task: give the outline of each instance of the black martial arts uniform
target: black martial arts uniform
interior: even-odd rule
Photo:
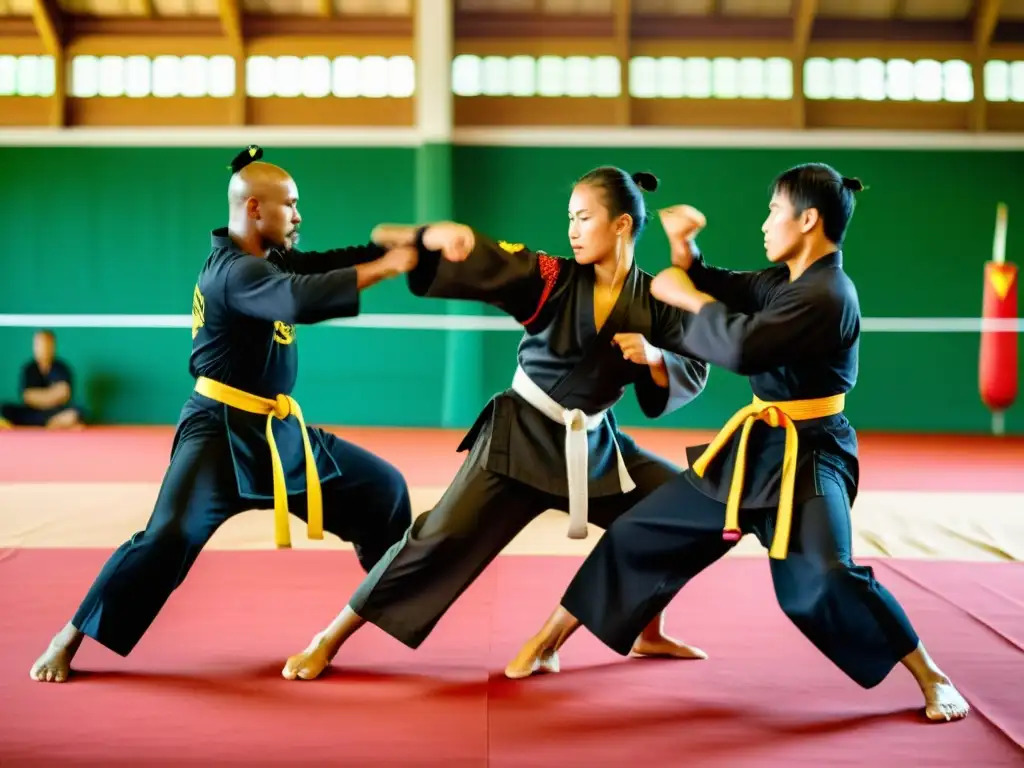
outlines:
[[[733,272],[708,266],[699,258],[688,272],[697,288],[719,300],[705,305],[685,331],[684,346],[712,363],[748,377],[755,397],[791,412],[799,439],[792,510],[792,539],[775,540],[770,565],[777,598],[783,611],[815,646],[860,686],[874,687],[919,641],[897,600],[875,578],[871,569],[853,563],[850,511],[857,492],[859,471],[856,433],[841,410],[842,401],[856,382],[861,316],[855,286],[843,270],[840,252],[819,259],[792,283],[786,265],[753,272]],[[691,468],[621,517],[598,542],[565,593],[562,606],[614,651],[627,654],[638,631],[661,611],[689,580],[728,552],[736,542],[723,537],[726,507],[742,434],[738,429],[710,463],[700,458],[707,445],[687,450]],[[755,534],[765,547],[777,535],[784,485],[785,431],[758,420],[749,431],[739,519],[741,532]],[[840,406],[834,415],[803,419],[800,410],[813,411],[819,398]]]
[[[127,655],[144,634],[174,589],[181,584],[199,553],[223,521],[274,499],[271,456],[266,435],[267,416],[244,412],[193,391],[182,410],[167,471],[147,527],[130,538],[108,560],[72,621],[76,628],[118,654]],[[297,377],[298,358],[295,325],[358,314],[360,302],[355,265],[377,258],[384,252],[376,246],[356,247],[319,253],[275,252],[265,259],[245,254],[234,245],[225,228],[212,232],[212,251],[199,276],[193,295],[193,344],[189,372],[200,381],[203,377],[267,399],[291,393]],[[378,457],[317,428],[306,427],[322,489],[324,529],[354,544],[361,565],[368,570],[403,534],[412,520],[407,485],[398,471]],[[292,513],[305,518],[307,507],[303,433],[294,415],[271,421],[287,488],[287,504]]]
[[[477,232],[475,249],[465,262],[452,263],[423,248],[420,234],[418,267],[407,276],[414,295],[483,301],[502,309],[522,324],[526,331],[518,350],[519,370],[511,388],[490,400],[457,450],[470,452],[450,487],[432,510],[417,518],[405,537],[374,567],[349,603],[354,611],[411,648],[419,646],[455,600],[518,533],[536,517],[551,508],[573,511],[567,474],[567,432],[563,411],[578,409],[591,418],[582,452],[588,468],[575,496],[589,506],[589,521],[603,529],[633,504],[678,473],[678,468],[643,450],[619,430],[610,409],[632,383],[643,412],[653,418],[681,407],[700,394],[707,380],[706,363],[677,354],[688,315],[653,299],[649,293],[650,276],[633,266],[602,329],[596,329],[593,298],[595,283],[594,268],[492,240]],[[611,340],[616,333],[640,333],[663,351],[671,385],[664,389],[653,382],[648,366],[627,361]],[[560,413],[544,414],[526,399],[536,386]]]
[[[82,410],[74,401],[74,390],[71,369],[60,359],[54,359],[48,371],[43,372],[35,359],[23,365],[19,382],[19,392],[23,393],[28,389],[44,389],[56,383],[66,383],[71,391],[71,399],[63,405],[44,409],[36,408],[25,403],[17,404],[4,404],[0,409],[0,416],[15,426],[25,426],[44,427],[55,415],[70,410],[77,412],[79,420],[83,418]]]

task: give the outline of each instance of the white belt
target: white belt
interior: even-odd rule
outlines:
[[[589,474],[588,469],[589,447],[586,433],[598,428],[606,418],[607,410],[589,416],[580,409],[570,410],[562,407],[531,380],[521,367],[517,367],[511,388],[540,412],[555,422],[564,424],[566,429],[565,453],[567,476],[569,524],[568,537],[574,539],[583,539],[587,537],[589,489]],[[627,470],[617,442],[615,442],[620,487],[623,493],[632,491],[636,487]]]

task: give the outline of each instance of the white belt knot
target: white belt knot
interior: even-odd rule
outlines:
[[[553,421],[563,423],[566,428],[565,456],[566,460],[569,522],[568,538],[585,539],[588,534],[589,473],[588,469],[589,449],[587,433],[597,428],[606,420],[607,410],[589,415],[579,409],[566,409],[561,406],[531,380],[521,367],[517,368],[511,387],[532,406]],[[617,441],[615,443],[620,489],[624,493],[634,490],[636,486],[628,472]]]

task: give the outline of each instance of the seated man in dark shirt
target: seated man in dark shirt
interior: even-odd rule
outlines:
[[[19,387],[22,398],[21,404],[4,404],[0,409],[3,420],[14,426],[34,426],[63,429],[82,427],[81,413],[72,401],[72,373],[66,363],[55,357],[55,334],[48,330],[42,330],[35,333],[33,346],[34,358],[23,367]]]

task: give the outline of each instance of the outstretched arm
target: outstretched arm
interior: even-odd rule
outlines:
[[[734,271],[709,265],[705,261],[698,247],[693,242],[694,258],[687,272],[695,287],[702,292],[712,296],[738,311],[747,312],[758,312],[767,302],[770,288],[777,278],[772,270],[742,271]]]
[[[381,257],[386,253],[386,249],[373,243],[347,247],[318,252],[306,252],[295,250],[275,254],[274,260],[287,272],[304,275],[319,274],[355,266],[373,261]]]
[[[572,262],[528,249],[523,245],[494,240],[486,235],[465,225],[449,223],[440,223],[421,228],[383,226],[375,229],[373,239],[383,245],[414,244],[418,251],[418,264],[407,276],[412,294],[425,297],[481,301],[500,309],[528,328],[535,327],[544,315],[544,310],[562,287],[567,284]]]
[[[691,353],[738,374],[749,376],[804,358],[826,355],[842,342],[845,329],[857,321],[844,302],[829,293],[811,288],[803,290],[793,289],[786,296],[760,311],[751,313],[735,311],[725,303],[698,290],[681,269],[671,268],[656,276],[651,291],[661,300],[693,313],[693,319],[686,328],[681,342]]]
[[[230,308],[243,314],[267,320],[278,320],[291,324],[311,324],[334,318],[356,316],[359,312],[361,291],[381,281],[407,272],[415,265],[416,255],[412,249],[394,249],[374,261],[318,274],[297,274],[285,272],[265,259],[247,256],[238,258],[229,268],[225,281],[225,301]]]

